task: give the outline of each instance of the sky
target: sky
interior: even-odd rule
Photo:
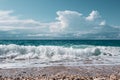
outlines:
[[[120,0],[0,0],[0,39],[120,39]]]

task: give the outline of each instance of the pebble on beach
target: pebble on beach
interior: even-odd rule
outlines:
[[[109,66],[99,67],[100,66],[94,67],[86,67],[88,66],[84,67],[86,66],[82,67],[68,67],[60,66],[62,67],[58,66],[60,67],[51,67],[41,68],[43,69],[39,68],[39,69],[34,68],[30,69],[32,68],[18,69],[1,69],[0,72],[0,80],[120,80],[120,73],[119,75],[120,71],[119,73],[120,66],[114,67]],[[15,71],[15,73],[13,73],[11,72]],[[117,72],[118,74],[115,73]]]

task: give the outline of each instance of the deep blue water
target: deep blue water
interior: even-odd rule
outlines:
[[[79,45],[88,45],[103,46],[118,46],[119,48],[120,44],[120,40],[0,40],[0,43],[1,45],[6,44],[6,45],[10,44],[25,45],[32,45],[36,46],[43,45],[50,45],[63,46],[64,44],[64,46]]]

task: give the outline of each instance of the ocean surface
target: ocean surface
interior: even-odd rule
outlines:
[[[95,65],[113,65],[120,64],[120,40],[0,40],[0,68],[10,68],[29,67],[37,67],[54,66],[61,65],[74,66]]]

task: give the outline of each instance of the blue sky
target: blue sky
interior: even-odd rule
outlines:
[[[71,38],[82,39],[120,39],[120,8],[119,10],[120,5],[120,1],[118,0],[0,0],[0,39],[62,39],[67,39]]]

